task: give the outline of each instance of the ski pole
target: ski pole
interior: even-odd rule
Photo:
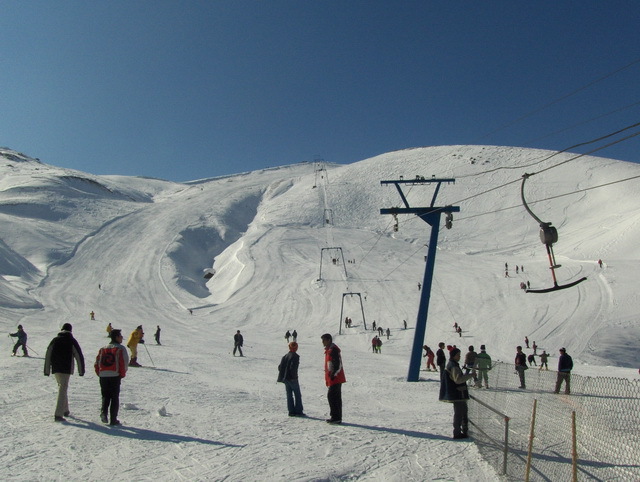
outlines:
[[[146,343],[142,345],[144,346],[146,351],[147,351],[148,355],[153,366],[155,367],[155,363],[153,361],[152,357],[151,357],[148,349],[146,345]]]
[[[31,351],[32,351],[38,356],[40,356],[38,352],[32,349],[31,346],[29,346],[25,344],[26,348]]]

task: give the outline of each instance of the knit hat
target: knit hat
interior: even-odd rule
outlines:
[[[112,329],[109,335],[112,341],[116,341],[116,339],[117,337],[122,336],[121,331],[120,329]]]
[[[292,342],[287,346],[289,346],[289,350],[292,352],[296,352],[298,350],[298,346],[297,342]]]
[[[450,357],[451,359],[455,357],[456,355],[461,353],[460,349],[456,348],[453,348],[450,353]]]
[[[486,350],[486,349],[485,345],[481,345],[480,348],[482,350]]]
[[[62,331],[66,331],[71,332],[72,330],[72,325],[69,323],[64,323],[62,327]]]

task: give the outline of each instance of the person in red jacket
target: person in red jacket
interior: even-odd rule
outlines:
[[[324,365],[325,371],[325,380],[328,391],[327,397],[330,408],[330,418],[325,421],[332,424],[340,424],[342,421],[342,406],[341,387],[346,381],[341,358],[341,351],[338,346],[333,343],[331,334],[326,333],[321,336],[323,345],[325,348],[325,361]]]
[[[119,399],[121,380],[126,376],[126,372],[129,364],[129,358],[125,347],[120,343],[124,340],[120,329],[113,329],[110,333],[111,343],[100,349],[94,365],[95,371],[99,378],[102,398],[101,417],[102,422],[113,426],[122,425],[117,418],[119,408]]]

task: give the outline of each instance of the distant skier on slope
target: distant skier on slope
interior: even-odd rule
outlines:
[[[143,329],[141,324],[131,333],[127,342],[127,346],[131,352],[131,358],[128,366],[137,367],[143,366],[138,363],[137,358],[137,347],[139,343],[144,344],[144,334]]]

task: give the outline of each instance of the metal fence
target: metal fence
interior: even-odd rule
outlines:
[[[619,481],[640,480],[640,381],[627,379],[571,375],[571,395],[564,395],[564,384],[559,395],[554,393],[557,373],[532,367],[525,372],[527,389],[519,389],[519,379],[512,364],[498,363],[489,372],[489,389],[477,388],[470,390],[469,415],[472,432],[482,454],[502,474],[509,480],[525,480],[528,472],[529,480],[553,481],[574,479],[572,460],[577,455],[577,480]],[[573,424],[572,415],[575,411],[576,448],[573,444]],[[536,406],[535,426],[532,422],[534,402]],[[527,473],[527,460],[531,463]]]

